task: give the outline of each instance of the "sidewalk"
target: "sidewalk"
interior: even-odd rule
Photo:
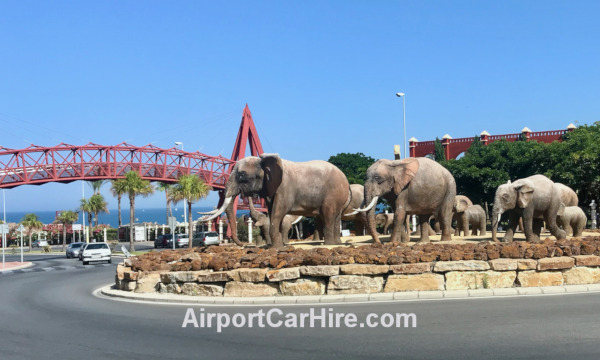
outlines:
[[[3,266],[0,262],[0,272],[7,271],[17,270],[27,268],[33,266],[33,262],[6,262]]]

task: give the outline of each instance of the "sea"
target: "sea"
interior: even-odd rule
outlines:
[[[159,225],[166,224],[166,208],[135,208],[135,223],[141,223],[146,222],[155,223]],[[6,221],[9,223],[19,223],[27,213],[35,213],[43,224],[49,224],[55,221],[56,217],[56,211],[36,211],[10,212],[6,211]],[[110,209],[108,214],[103,213],[99,214],[99,224],[107,224],[114,228],[118,228],[118,209]],[[206,212],[214,209],[211,207],[192,207],[193,216],[193,220],[196,220],[202,216],[197,212]],[[184,211],[183,207],[172,207],[172,212],[179,222],[183,222],[184,215]],[[124,207],[121,209],[122,223],[129,224],[129,207]],[[238,217],[244,214],[249,214],[248,210],[237,210]],[[80,211],[77,223],[82,223],[82,215]],[[87,214],[85,220],[87,226]]]

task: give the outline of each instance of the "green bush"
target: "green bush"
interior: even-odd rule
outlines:
[[[237,227],[238,239],[243,242],[248,242],[248,224],[244,222],[242,218],[240,218],[237,222]],[[253,242],[256,243],[260,240],[260,229],[256,227],[253,227],[252,236],[253,234]]]

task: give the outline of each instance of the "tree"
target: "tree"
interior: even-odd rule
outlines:
[[[90,211],[94,214],[94,226],[98,226],[98,221],[99,221],[98,217],[101,212],[105,213],[109,213],[108,208],[107,209],[108,204],[100,193],[96,193],[89,198],[88,203],[90,207]]]
[[[187,200],[188,208],[189,243],[188,245],[190,249],[192,247],[193,229],[192,203],[206,197],[211,189],[196,175],[190,174],[188,175],[182,175],[179,177],[177,182],[172,189],[171,194],[173,201],[177,202],[183,200]]]
[[[126,194],[125,187],[125,180],[123,179],[119,179],[115,180],[112,180],[111,183],[111,189],[110,189],[113,196],[117,197],[118,203],[118,226],[120,227],[122,224],[121,207],[121,203],[122,195]]]
[[[163,182],[159,182],[157,186],[156,185],[157,190],[166,192],[165,193],[166,201],[166,222],[164,223],[168,223],[168,219],[170,215],[171,217],[172,215],[171,207],[170,207],[172,200],[170,194],[173,188],[173,186],[174,185]]]
[[[95,180],[97,181],[93,181],[89,182],[93,190],[93,193],[96,194],[100,194],[100,190],[103,184],[107,182],[107,180]]]
[[[93,212],[93,206],[90,201],[89,199],[81,199],[80,201],[80,205],[79,209],[83,212],[82,217],[83,215],[84,217],[87,212],[88,227],[89,226],[91,230],[92,225],[93,226],[92,222]],[[85,234],[85,228],[83,231],[84,231]]]
[[[446,160],[445,155],[445,150],[439,138],[436,137],[436,139],[434,145],[434,160],[439,163],[441,163],[445,161]]]
[[[27,229],[27,234],[29,239],[28,246],[29,244],[29,249],[31,252],[32,240],[32,235],[34,230],[42,228],[44,224],[40,221],[37,215],[33,213],[27,213],[21,220],[21,224]]]
[[[346,153],[340,153],[330,157],[328,161],[339,168],[346,176],[350,184],[359,184],[364,185],[367,170],[376,160],[359,152],[354,154]]]
[[[132,170],[127,173],[124,180],[124,184],[123,188],[125,193],[128,195],[130,203],[130,229],[129,233],[130,237],[130,247],[129,251],[132,252],[134,251],[134,234],[135,204],[135,197],[139,195],[146,197],[153,193],[154,189],[148,180],[142,179],[140,175],[136,172]]]
[[[58,217],[55,222],[62,224],[63,230],[63,246],[62,250],[65,251],[66,243],[66,235],[67,225],[68,225],[72,224],[78,220],[78,213],[74,211],[67,210],[60,213]]]

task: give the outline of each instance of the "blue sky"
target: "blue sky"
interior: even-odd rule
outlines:
[[[0,1],[0,146],[20,149],[30,145],[83,144],[91,142],[108,145],[123,143],[172,147],[175,141],[183,141],[185,150],[230,156],[244,105],[250,105],[265,152],[277,152],[284,158],[295,161],[322,159],[341,152],[362,152],[375,158],[393,158],[393,144],[402,144],[402,101],[394,93],[406,92],[407,138],[430,140],[448,133],[454,138],[473,136],[486,129],[490,134],[516,133],[526,126],[534,131],[564,129],[570,123],[590,124],[599,120],[600,48],[599,1],[235,1],[18,1]],[[6,191],[7,211],[75,209],[81,196],[81,183],[18,187]],[[164,207],[163,194],[136,201],[139,207]],[[104,193],[111,209],[117,207],[106,186]],[[215,194],[198,205],[214,206]]]

